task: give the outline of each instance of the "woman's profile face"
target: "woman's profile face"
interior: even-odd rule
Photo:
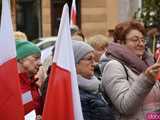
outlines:
[[[94,74],[94,65],[95,63],[94,58],[94,54],[95,53],[91,52],[89,53],[82,58],[76,66],[77,73],[85,78],[90,79]]]
[[[132,29],[126,36],[126,41],[125,46],[129,49],[139,57],[142,57],[144,53],[145,49],[145,42],[143,34],[139,31],[135,29]]]

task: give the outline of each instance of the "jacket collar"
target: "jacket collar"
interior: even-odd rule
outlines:
[[[134,54],[133,53],[133,52],[129,50],[129,49],[122,45],[115,43],[111,43],[108,47],[106,52],[105,55],[110,58],[114,59],[122,63],[123,64],[124,64],[134,71],[135,73],[139,74],[143,72],[143,70],[144,72],[146,68],[151,65],[154,64],[154,60],[152,56],[149,53],[145,52],[142,58],[143,59],[141,59]]]

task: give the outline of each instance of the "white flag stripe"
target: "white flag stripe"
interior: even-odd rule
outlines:
[[[73,0],[73,4],[74,8],[76,8],[76,4],[75,0]]]
[[[69,23],[69,15],[68,10],[69,10],[67,5],[65,5],[64,7],[65,11],[64,9],[62,13],[61,21],[58,34],[58,40],[56,41],[55,48],[59,48],[60,49],[55,49],[55,52],[53,62],[57,63],[57,65],[70,71],[71,66],[70,65],[71,62],[75,62],[71,59],[69,58],[74,58],[72,47],[71,35]],[[65,54],[60,54],[58,53],[62,53],[65,52]],[[64,43],[61,43],[62,42]],[[71,60],[73,61],[70,61]]]
[[[1,20],[0,35],[0,52],[1,50],[0,57],[0,65],[12,58],[16,57],[16,53],[15,48],[16,50],[15,46],[15,42],[13,32],[12,22],[11,18],[10,7],[9,5],[11,4],[7,3],[11,1],[9,0],[3,0],[2,5],[2,11]]]
[[[32,101],[33,99],[32,98],[31,91],[28,91],[22,94],[22,99],[23,105]]]
[[[72,90],[72,94],[74,110],[74,116],[75,120],[83,120],[83,118],[81,106],[79,94],[77,79],[76,71],[75,67],[75,63],[74,59],[72,43],[70,30],[69,19],[69,11],[67,3],[66,5],[65,3],[62,14],[61,21],[58,34],[58,40],[56,41],[55,48],[55,52],[53,60],[54,64],[55,63],[59,66],[69,71],[70,71],[71,75]]]

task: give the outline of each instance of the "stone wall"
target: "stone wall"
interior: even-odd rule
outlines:
[[[42,0],[42,30],[43,36],[48,37],[46,36],[51,36],[51,0]]]
[[[87,0],[81,0],[81,22],[82,30],[86,37],[91,36],[95,34],[103,34],[105,35],[108,30],[109,29],[113,29],[115,25],[116,23],[117,25],[117,0],[98,0],[100,1],[94,0],[91,1]]]

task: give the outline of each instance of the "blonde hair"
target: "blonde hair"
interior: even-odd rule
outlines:
[[[108,45],[110,41],[109,38],[108,38],[105,36],[100,34],[96,34],[98,35],[95,35],[89,38],[87,42],[89,44],[95,49],[98,48],[106,48]]]
[[[15,33],[14,31],[15,40],[27,40],[27,38],[26,34],[20,31],[16,31]]]

